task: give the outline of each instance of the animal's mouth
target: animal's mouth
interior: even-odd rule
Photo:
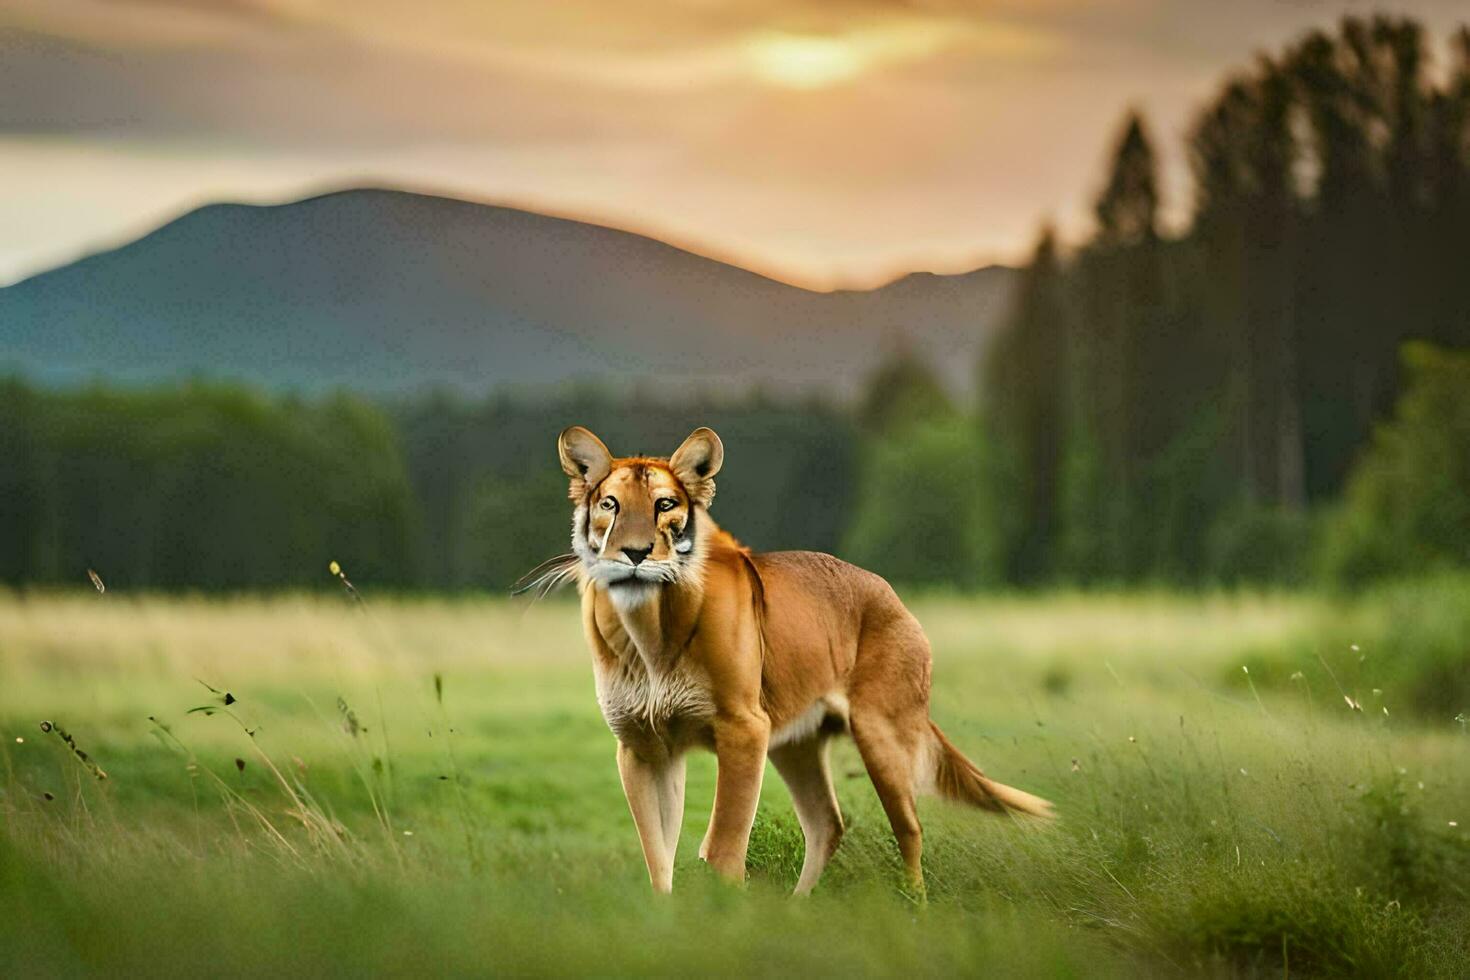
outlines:
[[[638,567],[619,562],[603,560],[593,563],[591,569],[594,576],[609,585],[620,585],[653,580],[640,576]]]
[[[663,565],[640,564],[638,567],[616,562],[604,562],[594,570],[594,576],[610,587],[630,588],[636,586],[647,586],[668,584],[675,577],[671,569]]]

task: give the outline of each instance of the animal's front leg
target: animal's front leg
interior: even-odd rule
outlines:
[[[657,892],[671,893],[674,847],[678,832],[678,822],[682,817],[682,760],[673,760],[666,755],[654,758],[645,757],[624,743],[619,742],[617,758],[620,777],[639,837],[651,884]],[[678,788],[677,814],[674,805],[675,788]],[[672,841],[666,827],[672,828]]]
[[[671,759],[664,769],[658,782],[658,790],[663,839],[668,865],[673,868],[684,815],[686,768],[684,756],[680,755]]]
[[[715,746],[718,766],[715,805],[703,852],[705,859],[723,876],[738,881],[744,881],[746,855],[763,776],[770,731],[769,721],[763,713],[746,712],[717,718],[714,726]]]

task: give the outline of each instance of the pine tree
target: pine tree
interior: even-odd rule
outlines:
[[[1000,497],[1010,508],[1002,520],[1006,541],[1003,558],[1010,579],[1021,582],[1039,582],[1054,571],[1060,481],[1069,393],[1068,373],[1076,368],[1067,359],[1067,326],[1063,304],[1060,262],[1053,228],[1045,226],[1019,285],[1010,319],[987,360],[981,390],[987,398],[984,415],[993,454],[1001,459],[1005,489]]]

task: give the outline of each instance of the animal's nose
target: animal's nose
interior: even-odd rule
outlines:
[[[623,552],[635,566],[641,563],[652,552],[652,546],[644,548],[637,548],[625,547],[621,549]]]

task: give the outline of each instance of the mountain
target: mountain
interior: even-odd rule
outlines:
[[[69,383],[98,377],[131,383],[204,374],[308,391],[338,386],[391,394],[438,384],[477,394],[494,385],[596,380],[650,387],[654,378],[695,386],[852,389],[891,346],[907,342],[960,391],[970,388],[981,346],[1005,310],[1014,270],[991,267],[960,275],[913,274],[875,290],[820,293],[790,285],[632,233],[508,208],[391,190],[348,190],[273,207],[221,203],[200,208],[126,245],[41,274],[0,290],[0,371],[17,370],[46,383]]]

